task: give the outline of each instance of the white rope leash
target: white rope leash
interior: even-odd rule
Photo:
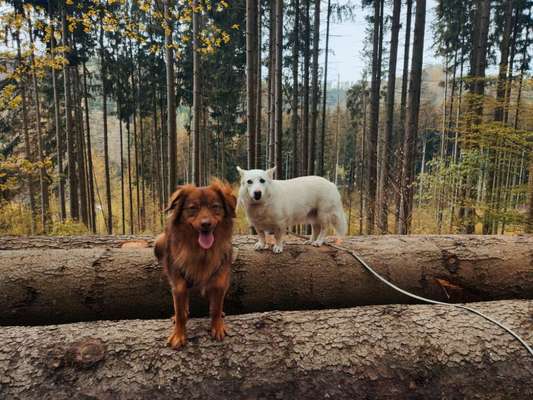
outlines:
[[[358,255],[352,250],[333,244],[324,242],[326,245],[341,251],[345,251],[353,257],[369,272],[382,282],[393,289],[407,296],[427,303],[439,305],[445,305],[466,310],[479,316],[497,325],[506,331],[522,344],[522,345],[533,357],[533,348],[519,335],[510,328],[498,321],[490,317],[475,309],[459,304],[448,303],[434,300],[413,294],[397,286],[386,279],[379,274],[372,268]],[[292,234],[298,237],[307,240],[306,237],[295,234]]]

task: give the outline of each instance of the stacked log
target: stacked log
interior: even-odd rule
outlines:
[[[165,346],[171,327],[171,302],[167,281],[154,257],[152,237],[99,237],[0,239],[0,299],[0,326],[0,347],[0,398],[19,399],[157,399],[161,398],[260,399],[358,398],[409,399],[533,399],[533,359],[521,344],[501,328],[468,311],[446,306],[408,304],[414,300],[391,290],[364,270],[348,251],[327,247],[313,248],[292,237],[281,255],[253,251],[254,237],[242,236],[234,239],[236,259],[233,264],[232,283],[226,302],[228,334],[223,343],[212,340],[208,333],[209,320],[194,318],[188,323],[188,343],[176,352]],[[449,302],[477,301],[468,305],[504,323],[529,343],[533,343],[533,236],[379,236],[348,238],[341,245],[359,254],[379,273],[402,288],[422,296]],[[195,294],[191,306],[193,316],[207,315],[207,305]]]
[[[445,306],[411,305],[386,305],[337,310],[290,312],[273,312],[227,317],[229,333],[224,342],[215,342],[207,333],[208,321],[204,319],[190,321],[188,327],[189,342],[177,352],[166,347],[165,339],[170,329],[170,320],[144,320],[87,322],[56,326],[32,327],[8,327],[0,329],[0,397],[12,399],[24,398],[61,399],[205,399],[360,399],[529,399],[533,398],[533,359],[510,335],[475,315]],[[533,338],[533,301],[501,301],[475,304],[476,308],[503,321],[531,342]]]
[[[93,248],[58,248],[56,243],[45,249],[41,240],[36,248],[2,251],[0,259],[0,325],[21,324],[45,324],[108,319],[161,318],[171,315],[172,305],[167,281],[150,248],[133,237],[130,242],[108,239],[109,246],[102,247],[103,239],[97,239]],[[507,299],[533,299],[533,237],[427,236],[378,236],[345,239],[342,246],[355,251],[382,275],[402,288],[422,296],[446,302],[464,302]],[[261,311],[342,308],[364,305],[412,303],[412,299],[392,290],[367,273],[349,253],[326,246],[318,248],[302,244],[300,239],[290,240],[282,254],[274,255],[269,251],[258,252],[253,249],[255,238],[244,236],[235,238],[235,259],[233,266],[231,287],[227,297],[225,309],[229,315]],[[204,299],[193,295],[191,310],[193,317],[208,314]],[[78,239],[77,243],[90,243],[90,239]],[[0,247],[8,246],[0,240]],[[61,247],[67,242],[61,238]],[[151,240],[141,239],[149,245]]]

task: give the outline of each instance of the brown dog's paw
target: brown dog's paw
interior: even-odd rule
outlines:
[[[217,320],[213,321],[211,325],[211,335],[215,340],[222,341],[227,333],[224,322],[221,318]]]
[[[173,349],[177,349],[185,345],[186,341],[186,337],[185,332],[179,332],[173,331],[173,333],[168,337],[167,341],[167,345]]]

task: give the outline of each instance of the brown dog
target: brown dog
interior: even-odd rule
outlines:
[[[188,318],[188,291],[191,287],[200,289],[202,295],[207,294],[211,318],[211,335],[218,340],[223,340],[226,333],[223,318],[223,304],[225,295],[229,286],[232,251],[231,241],[236,202],[230,186],[218,180],[214,180],[208,187],[199,187],[189,185],[181,186],[173,193],[166,211],[171,211],[165,231],[158,237],[155,244],[155,253],[159,261],[163,266],[171,287],[175,311],[173,332],[168,339],[169,347],[177,348],[185,344],[186,340],[185,326]]]

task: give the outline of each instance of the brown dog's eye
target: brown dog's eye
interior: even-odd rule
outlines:
[[[222,206],[219,204],[215,204],[211,206],[211,208],[214,212],[219,213],[222,211]]]
[[[185,211],[190,214],[196,214],[198,212],[199,208],[195,206],[192,206],[185,208]]]

